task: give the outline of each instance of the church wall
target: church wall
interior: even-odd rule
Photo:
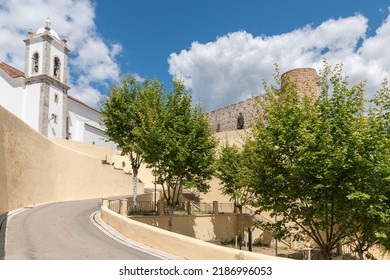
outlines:
[[[96,144],[109,147],[116,148],[117,144],[110,142],[105,142],[104,139],[106,138],[103,133],[104,129],[100,124],[100,113],[85,106],[71,99],[68,99],[69,119],[71,136],[70,137],[71,140],[83,142],[91,144],[95,143]]]
[[[70,150],[51,141],[34,130],[2,107],[0,107],[0,187],[0,214],[28,205],[45,202],[84,199],[120,195],[128,195],[132,193],[131,182],[131,177],[120,170],[115,170],[112,165],[103,164],[102,159]],[[143,193],[143,184],[139,184],[138,193]]]
[[[21,119],[27,123],[30,126],[36,130],[38,130],[39,120],[39,106],[40,94],[41,88],[39,84],[29,84],[31,85],[27,85],[23,95],[24,95],[22,103],[21,101],[20,101],[23,105],[22,111],[23,113]]]
[[[63,94],[58,88],[52,85],[50,86],[49,103],[49,119],[51,119],[48,124],[48,137],[51,138],[62,138],[63,134]],[[52,119],[50,118],[52,118],[52,113],[55,117]]]
[[[103,131],[91,126],[87,125],[85,125],[84,142],[89,143],[95,144],[101,146],[109,146],[113,148],[114,148],[118,145],[113,145],[113,146],[109,143],[105,142],[105,140],[107,137],[105,136]]]
[[[10,78],[0,70],[0,90],[1,88],[0,94],[1,96],[0,101],[0,105],[12,112],[19,117],[22,117],[21,112],[22,114],[22,108],[20,100],[22,99],[22,95],[23,93],[22,89],[21,84]]]

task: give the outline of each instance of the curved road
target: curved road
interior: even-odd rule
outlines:
[[[7,228],[7,238],[5,246],[5,255],[4,259],[34,259],[47,260],[51,259],[60,260],[116,260],[135,259],[140,260],[163,259],[169,258],[162,253],[156,252],[142,246],[138,246],[123,237],[119,237],[119,242],[111,237],[109,233],[111,231],[102,224],[99,225],[99,218],[96,214],[100,207],[101,199],[53,203],[31,207],[27,207],[22,211],[11,218],[8,223]],[[96,224],[94,220],[98,221]]]

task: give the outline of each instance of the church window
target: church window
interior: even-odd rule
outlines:
[[[39,55],[36,51],[33,55],[32,60],[32,71],[33,75],[34,73],[38,73],[39,71]]]
[[[55,94],[54,97],[54,102],[57,103],[58,103],[58,94]]]
[[[58,57],[55,57],[54,60],[54,73],[53,71],[54,77],[55,77],[59,78],[60,76],[60,61]]]

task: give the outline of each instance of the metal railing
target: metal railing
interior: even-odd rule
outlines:
[[[152,201],[137,201],[136,207],[134,210],[134,203],[132,197],[128,198],[127,208],[127,212],[130,214],[154,214],[157,212],[157,208],[154,202]]]
[[[117,213],[121,212],[120,211],[120,200],[109,200],[108,203],[108,208],[113,211]]]
[[[179,202],[179,204],[175,207],[175,211],[188,211],[189,203],[191,206],[194,214],[211,214],[215,213],[214,208],[214,204],[212,203],[200,202],[202,203],[195,203],[189,200],[184,197],[182,197]],[[133,204],[134,206],[133,198],[129,197],[127,200],[127,212],[130,214],[142,214],[157,213],[157,206],[154,201],[137,201],[137,206],[135,210]],[[218,213],[235,213],[235,207],[234,203],[226,202],[228,203],[218,203]],[[119,213],[120,211],[120,199],[115,200],[108,200],[109,208],[113,211]],[[243,209],[243,213],[253,215],[253,211],[249,211],[245,206]],[[164,212],[168,214],[168,207],[164,204]]]

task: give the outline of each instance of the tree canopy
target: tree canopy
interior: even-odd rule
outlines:
[[[183,188],[193,188],[201,192],[207,192],[209,188],[208,181],[211,177],[214,171],[214,166],[216,142],[208,120],[202,109],[199,105],[192,106],[192,100],[191,95],[186,89],[183,83],[178,80],[174,80],[172,91],[159,98],[154,95],[150,95],[144,98],[150,101],[144,103],[143,107],[145,110],[141,118],[141,126],[137,131],[138,143],[145,161],[150,167],[154,168],[154,173],[157,178],[157,183],[162,185],[164,197],[170,211],[169,227],[172,228],[172,219],[174,208],[178,203]],[[145,107],[145,104],[154,104],[151,106]]]
[[[259,104],[261,108],[256,124],[252,129],[252,135],[244,149],[250,148],[252,153],[252,167],[246,177],[249,185],[256,195],[257,199],[255,204],[259,212],[269,211],[278,218],[278,223],[261,222],[261,226],[273,231],[278,239],[290,234],[296,239],[311,238],[320,249],[324,259],[331,258],[331,252],[340,244],[355,241],[356,251],[365,250],[373,244],[378,243],[386,244],[389,239],[389,200],[390,156],[388,112],[389,102],[385,100],[389,93],[386,82],[373,101],[379,104],[373,108],[368,106],[364,98],[365,86],[364,82],[349,87],[348,78],[342,75],[343,71],[342,65],[338,65],[333,68],[325,63],[319,78],[320,95],[299,92],[293,80],[282,79],[277,71],[276,75],[277,86],[264,84],[266,94]]]
[[[106,129],[106,134],[109,140],[118,144],[122,150],[122,155],[128,155],[132,166],[133,184],[133,210],[136,211],[137,205],[137,181],[138,171],[143,161],[140,148],[139,148],[137,135],[135,133],[136,129],[140,126],[141,122],[142,113],[140,109],[144,101],[142,97],[150,92],[162,92],[160,83],[156,79],[149,81],[145,78],[141,84],[133,75],[122,77],[121,84],[115,83],[109,91],[107,98],[101,100],[100,105],[100,109],[102,116],[102,122]]]

